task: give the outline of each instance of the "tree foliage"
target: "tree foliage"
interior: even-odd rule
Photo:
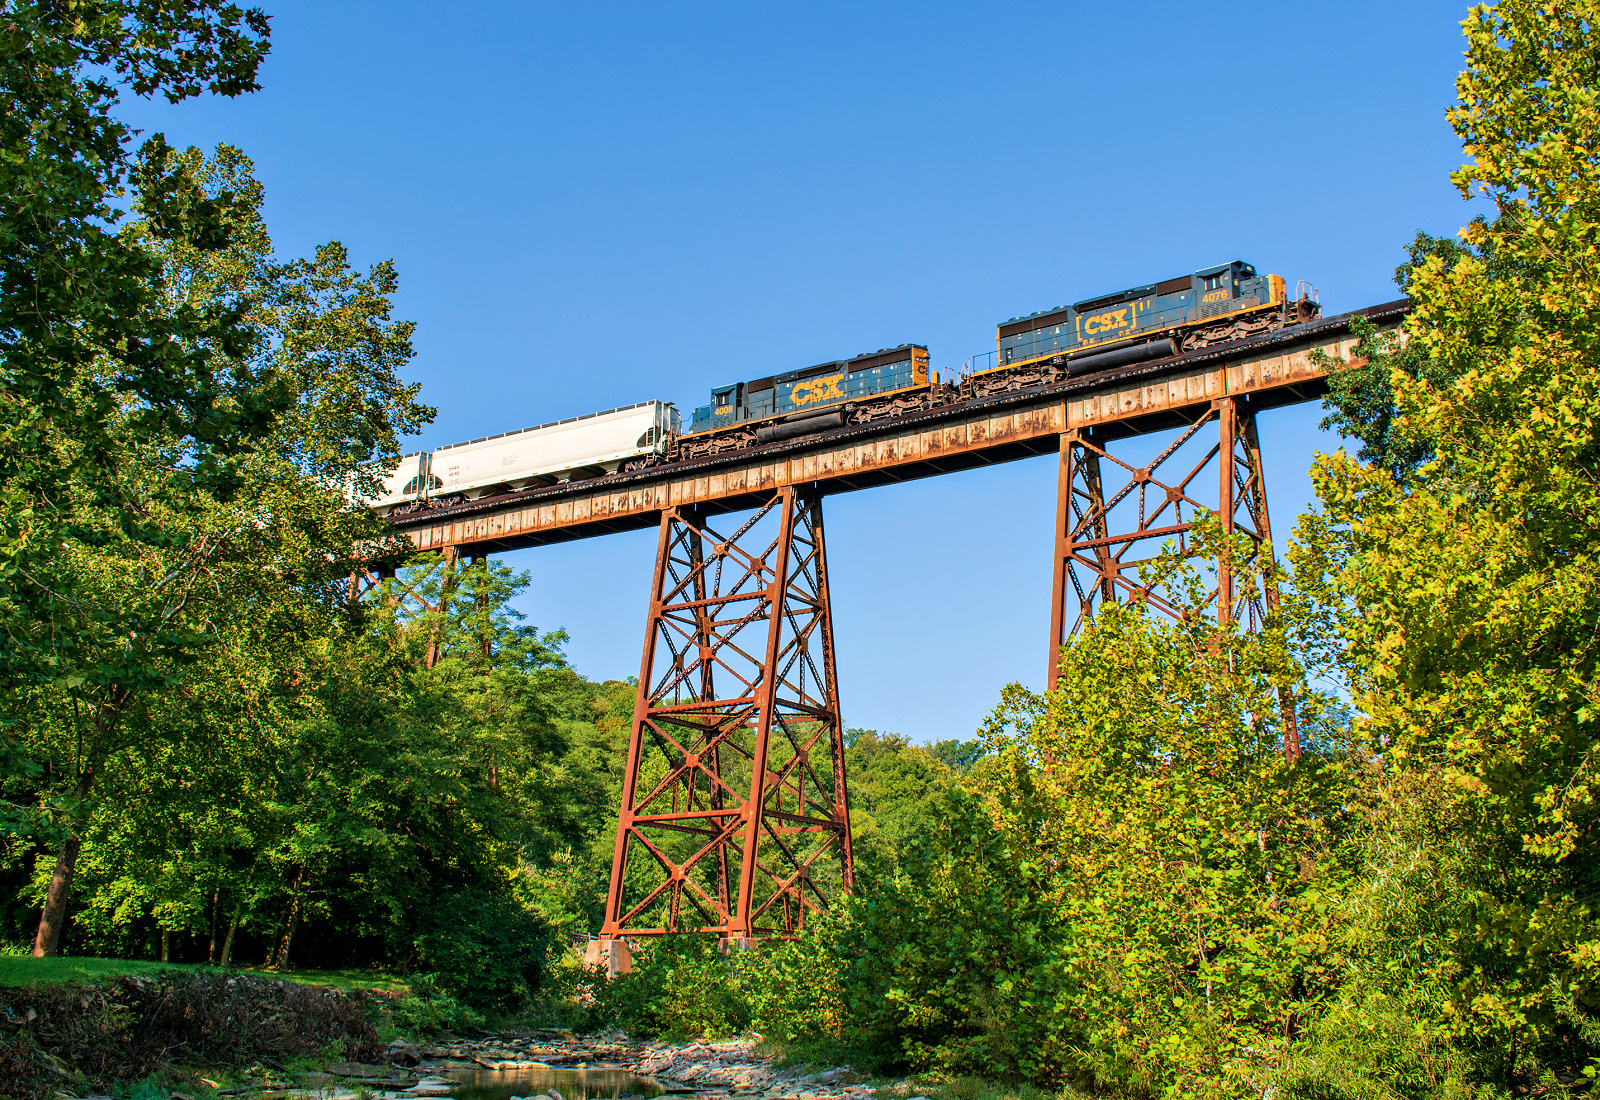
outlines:
[[[481,564],[458,579],[459,598],[437,617],[407,622],[383,593],[353,604],[349,578],[372,559],[401,560],[358,499],[431,411],[398,373],[410,357],[411,324],[392,318],[393,266],[355,271],[337,242],[300,261],[277,256],[260,214],[263,194],[243,153],[223,145],[212,158],[148,142],[138,162],[130,218],[102,244],[120,257],[137,256],[142,332],[164,316],[226,318],[227,328],[192,327],[167,337],[193,367],[234,388],[211,403],[231,410],[254,401],[258,419],[231,419],[214,442],[104,353],[56,377],[65,408],[98,409],[93,425],[61,419],[24,386],[8,391],[12,408],[36,426],[4,484],[31,499],[12,543],[5,708],[14,763],[3,788],[9,805],[39,810],[34,830],[13,835],[8,875],[40,918],[35,950],[54,951],[65,926],[74,950],[183,954],[285,967],[295,958],[403,967],[488,1009],[517,1006],[538,986],[550,944],[547,926],[519,891],[520,868],[571,834],[558,775],[565,746],[547,676],[572,689],[556,636],[517,626],[508,604],[527,580]],[[191,376],[172,383],[190,397],[209,382]]]
[[[1450,1026],[1464,1038],[1502,1052],[1508,1066],[1570,1056],[1585,1020],[1600,1010],[1600,939],[1596,938],[1595,778],[1596,588],[1600,388],[1600,278],[1593,261],[1600,232],[1600,40],[1594,29],[1600,6],[1511,2],[1475,10],[1467,22],[1468,62],[1450,118],[1472,160],[1453,176],[1462,195],[1485,195],[1498,213],[1462,231],[1471,256],[1429,257],[1412,271],[1409,339],[1442,376],[1391,374],[1396,411],[1408,435],[1429,441],[1434,456],[1405,488],[1345,458],[1327,459],[1314,474],[1331,523],[1351,548],[1340,582],[1355,610],[1348,636],[1368,727],[1395,766],[1439,784],[1448,795],[1432,843],[1470,846],[1459,883],[1459,922],[1438,977],[1448,985]]]
[[[47,2],[8,4],[0,31],[0,322],[0,609],[5,642],[0,673],[34,682],[58,681],[96,634],[127,635],[126,621],[87,623],[52,574],[53,561],[82,524],[76,512],[89,503],[108,517],[92,533],[100,539],[113,518],[119,537],[160,541],[143,520],[140,501],[125,499],[127,430],[166,439],[174,450],[177,505],[190,487],[228,488],[231,460],[271,427],[286,395],[269,381],[238,367],[237,354],[254,336],[237,309],[226,301],[169,303],[160,290],[161,259],[144,243],[147,236],[208,252],[227,246],[236,212],[230,195],[199,195],[190,181],[167,171],[167,146],[157,134],[134,153],[130,131],[110,114],[124,88],[177,101],[208,91],[231,96],[255,89],[254,74],[267,49],[267,19],[261,12],[200,0],[188,3],[92,2],[65,6]],[[148,235],[116,232],[124,212],[117,204],[130,184],[138,186],[149,218]],[[131,682],[141,675],[136,667],[105,674]]]

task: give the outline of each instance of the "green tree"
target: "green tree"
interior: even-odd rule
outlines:
[[[302,638],[259,632],[270,620],[254,615],[207,648],[183,680],[139,710],[160,733],[130,743],[106,768],[103,805],[87,824],[81,873],[77,944],[112,953],[148,954],[169,933],[209,941],[207,956],[218,960],[249,945],[252,963],[286,969],[305,959],[313,965],[377,965],[404,970],[482,1008],[514,1009],[541,983],[550,929],[519,893],[520,868],[540,861],[570,828],[559,770],[566,746],[547,716],[555,709],[540,679],[565,667],[554,639],[517,626],[506,605],[519,588],[499,567],[486,618],[503,626],[487,661],[472,629],[445,632],[443,660],[427,669],[404,647],[396,647],[381,596],[361,612],[312,617]],[[461,591],[473,593],[473,573],[492,573],[478,565],[462,578]]]
[[[412,575],[422,574],[416,586],[423,598],[440,609],[399,625],[407,637],[409,655],[420,663],[428,646],[437,654],[427,670],[440,689],[450,694],[460,736],[492,788],[502,789],[524,810],[530,829],[522,838],[528,859],[543,861],[556,849],[575,843],[584,836],[583,820],[566,813],[584,779],[562,764],[569,746],[561,723],[563,696],[572,690],[573,675],[560,648],[567,636],[562,630],[543,633],[526,623],[510,602],[527,588],[531,576],[484,556],[447,576],[413,566]]]
[[[0,33],[0,238],[0,496],[0,625],[7,643],[0,652],[0,675],[37,682],[57,680],[72,657],[76,626],[61,610],[71,598],[49,582],[50,562],[76,525],[63,499],[88,493],[102,508],[117,509],[125,426],[183,441],[181,472],[191,483],[227,483],[226,463],[271,424],[281,396],[254,376],[234,374],[229,354],[252,338],[249,329],[226,303],[168,309],[157,286],[160,261],[139,241],[114,230],[123,213],[116,204],[129,182],[139,184],[155,236],[207,250],[225,246],[234,209],[227,196],[201,197],[183,180],[162,173],[166,144],[156,134],[134,155],[130,130],[110,115],[124,89],[177,101],[208,91],[231,96],[255,89],[254,74],[268,47],[265,15],[208,0],[163,5],[130,0],[62,5],[48,1],[8,3]]]
[[[1352,604],[1347,635],[1364,722],[1397,777],[1439,792],[1420,837],[1432,853],[1451,853],[1452,919],[1444,952],[1430,975],[1449,991],[1442,1019],[1485,1078],[1510,1083],[1578,1068],[1593,1051],[1600,998],[1600,939],[1594,913],[1600,863],[1594,844],[1597,650],[1600,476],[1600,277],[1593,263],[1600,230],[1600,4],[1507,1],[1474,9],[1466,23],[1468,63],[1450,119],[1472,160],[1453,176],[1462,194],[1487,196],[1497,216],[1470,224],[1461,235],[1471,255],[1429,255],[1411,271],[1408,340],[1436,372],[1390,371],[1397,434],[1426,443],[1432,457],[1405,483],[1342,456],[1322,460],[1314,474],[1332,534],[1346,538],[1339,584]]]
[[[72,719],[91,743],[117,723],[129,697],[149,680],[156,652],[184,646],[183,632],[169,629],[163,615],[186,576],[185,562],[153,578],[164,592],[134,608],[93,607],[106,577],[77,576],[89,591],[78,591],[55,569],[73,542],[113,539],[159,543],[139,496],[125,496],[124,460],[128,425],[176,442],[172,466],[187,486],[228,484],[227,462],[272,422],[279,395],[256,378],[234,376],[220,359],[251,336],[230,308],[166,310],[155,285],[156,257],[115,230],[123,186],[138,181],[156,235],[212,249],[228,240],[230,203],[202,200],[159,169],[165,145],[157,134],[134,156],[130,131],[110,115],[123,89],[178,101],[208,91],[229,96],[255,89],[254,74],[267,49],[267,21],[260,11],[206,1],[172,4],[112,1],[65,6],[51,2],[9,4],[0,27],[0,294],[0,633],[0,683],[31,698],[70,695],[94,677],[101,697],[72,711]],[[9,706],[0,729],[12,775],[29,773],[14,743],[26,722]],[[90,767],[67,790],[66,814],[83,803],[94,781]],[[54,949],[60,905],[41,930],[40,948]],[[62,849],[68,863],[76,850],[70,829]],[[98,523],[82,519],[86,507],[98,509]]]
[[[951,768],[927,748],[913,745],[901,734],[880,734],[874,730],[846,730],[846,767],[852,827],[858,858],[893,862],[908,844],[927,830],[952,776]]]
[[[1404,340],[1398,332],[1380,330],[1359,319],[1354,328],[1361,340],[1354,352],[1355,364],[1332,372],[1324,405],[1329,413],[1319,425],[1360,441],[1356,458],[1388,472],[1397,482],[1408,482],[1434,454],[1432,441],[1417,434],[1415,427],[1397,409],[1393,378],[1424,379],[1437,388],[1451,385],[1459,373],[1457,369],[1430,356],[1422,345]],[[1408,296],[1415,271],[1432,257],[1447,271],[1463,258],[1472,258],[1488,267],[1503,268],[1486,249],[1476,249],[1449,238],[1436,238],[1420,230],[1407,248],[1408,260],[1396,269],[1395,282]]]
[[[920,1068],[1162,1091],[1181,1081],[1191,1090],[1233,1096],[1279,1053],[1303,1011],[1333,980],[1319,949],[1329,927],[1319,896],[1346,873],[1340,855],[1341,805],[1353,779],[1337,706],[1311,689],[1280,628],[1249,636],[1199,615],[1165,626],[1139,608],[1107,608],[1066,650],[1059,692],[1039,698],[1012,686],[988,726],[989,753],[959,785],[925,844],[913,845],[902,872],[852,908],[843,981],[848,1020],[860,1021],[858,1041],[888,1060]],[[1296,689],[1305,756],[1284,760],[1278,690],[1287,683]]]
[[[353,501],[350,487],[368,475],[361,463],[395,457],[399,435],[430,415],[395,371],[410,356],[410,325],[388,318],[394,274],[384,266],[365,276],[349,271],[338,245],[325,246],[314,263],[274,263],[259,213],[261,194],[242,155],[225,147],[208,163],[197,152],[161,154],[157,175],[197,201],[227,207],[231,229],[224,243],[164,237],[143,191],[136,205],[141,215],[121,233],[160,265],[147,274],[150,298],[174,312],[223,310],[247,336],[212,349],[203,340],[191,350],[272,391],[278,417],[229,460],[227,485],[201,478],[194,439],[152,423],[134,394],[100,426],[93,474],[60,486],[47,498],[57,537],[49,560],[16,573],[34,600],[23,620],[11,623],[36,654],[48,653],[44,671],[11,670],[17,729],[45,770],[38,785],[60,836],[35,945],[41,955],[55,950],[96,788],[113,759],[144,741],[171,735],[159,711],[203,662],[203,653],[231,633],[251,634],[278,654],[295,652],[345,610],[344,580],[358,565],[357,546],[382,547],[381,528]],[[58,433],[49,437],[63,468],[77,468],[85,439]]]
[[[565,827],[575,835],[571,842],[554,844],[545,860],[527,860],[521,869],[524,892],[540,915],[571,937],[597,932],[603,920],[612,859],[621,785],[637,689],[634,679],[593,684],[567,669],[561,676],[548,675],[546,681],[566,750],[559,763],[565,800],[562,810]]]

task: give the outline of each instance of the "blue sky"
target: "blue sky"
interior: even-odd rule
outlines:
[[[436,4],[271,2],[274,48],[255,96],[181,104],[129,103],[122,116],[179,144],[235,143],[255,159],[278,249],[296,255],[338,238],[361,265],[392,257],[402,277],[397,313],[418,322],[412,376],[440,416],[416,443],[429,447],[648,399],[674,400],[687,414],[714,386],[910,341],[929,345],[936,370],[992,347],[997,320],[1232,259],[1316,285],[1329,313],[1394,299],[1392,271],[1415,229],[1451,233],[1471,215],[1446,178],[1463,156],[1444,119],[1461,62],[1463,3],[1420,0],[1313,5],[1040,3]],[[845,721],[929,740],[970,735],[1008,680],[1043,686],[1054,462],[1045,458],[829,499],[826,508]],[[521,607],[539,627],[567,629],[573,663],[593,678],[636,674],[655,533],[642,532],[510,554],[534,579]],[[1340,441],[1318,429],[1319,407],[1264,413],[1260,424],[1279,543],[1311,496],[1307,467]]]

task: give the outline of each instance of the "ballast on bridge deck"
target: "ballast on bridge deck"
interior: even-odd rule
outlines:
[[[1349,359],[1357,340],[1352,328],[1357,317],[1384,329],[1397,327],[1410,303],[1401,300],[1162,360],[1079,377],[1049,386],[1003,393],[801,438],[644,470],[464,502],[455,506],[390,517],[396,533],[407,535],[420,551],[453,547],[471,554],[485,554],[656,526],[665,507],[697,505],[712,514],[753,506],[775,487],[811,483],[824,494],[856,490],[1057,452],[1063,431],[1085,429],[1102,442],[1190,424],[1221,397],[1244,398],[1254,411],[1317,399],[1326,392],[1326,375],[1315,356]]]

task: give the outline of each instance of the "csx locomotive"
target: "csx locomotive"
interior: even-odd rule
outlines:
[[[1318,310],[1309,296],[1290,301],[1282,276],[1257,274],[1250,263],[1234,262],[1010,319],[997,326],[997,352],[948,386],[963,398],[1050,382],[1057,378],[1160,358],[1310,320]],[[711,403],[696,410],[684,438],[682,457],[694,457],[890,416],[939,402],[941,382],[929,376],[927,348],[916,343],[711,390]]]
[[[1310,301],[1289,303],[1283,277],[1257,274],[1250,264],[1236,261],[1223,265],[1011,319],[998,325],[996,370],[1054,359],[1072,362],[1077,373],[1188,351],[1215,343],[1238,339],[1311,318],[1315,311]]]
[[[713,388],[710,403],[695,410],[688,434],[720,429],[744,422],[789,417],[799,420],[812,410],[928,385],[928,350],[922,345],[904,344],[898,347],[859,355],[851,359],[830,362],[779,375]]]

